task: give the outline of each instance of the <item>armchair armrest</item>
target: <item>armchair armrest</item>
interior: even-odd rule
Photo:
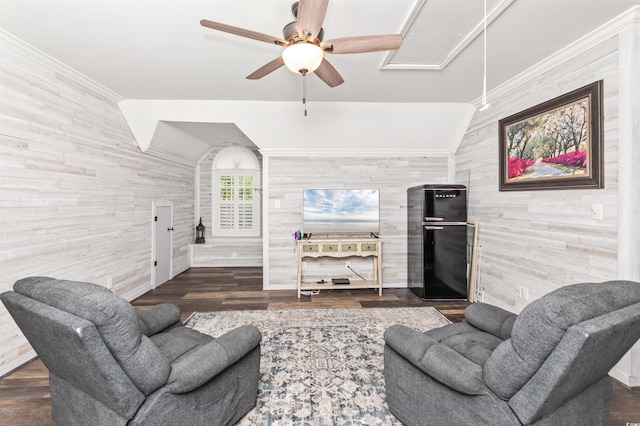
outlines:
[[[498,307],[484,303],[474,303],[466,308],[464,313],[466,321],[471,325],[481,330],[491,334],[504,340],[511,338],[511,331],[517,315]]]
[[[482,367],[463,356],[448,346],[440,343],[431,337],[403,325],[394,325],[387,329],[384,336],[386,344],[427,375],[441,383],[459,392],[469,395],[481,395],[487,388],[482,378]]]
[[[262,333],[253,325],[244,325],[229,332],[178,359],[172,365],[172,369],[167,384],[171,392],[176,394],[188,392],[197,388],[204,384],[231,365],[243,357],[261,343]]]
[[[162,303],[141,311],[136,311],[139,326],[142,334],[149,336],[156,334],[167,328],[180,322],[180,310],[176,305],[167,303]]]

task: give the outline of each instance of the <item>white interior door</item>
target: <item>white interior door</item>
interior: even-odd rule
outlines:
[[[173,225],[172,224],[172,208],[169,206],[156,206],[155,227],[155,259],[154,263],[155,267],[155,287],[159,286],[171,278],[171,264],[172,258],[171,254]]]

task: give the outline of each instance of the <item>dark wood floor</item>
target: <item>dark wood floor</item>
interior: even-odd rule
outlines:
[[[467,304],[458,302],[423,302],[407,289],[385,289],[381,298],[372,290],[339,290],[334,292],[324,291],[318,296],[298,298],[296,291],[262,291],[262,268],[192,268],[154,290],[149,292],[132,302],[136,309],[142,309],[155,304],[168,302],[177,304],[181,308],[183,321],[195,311],[248,310],[321,308],[335,307],[350,308],[433,306],[454,322],[461,321],[463,311]],[[0,425],[52,425],[49,395],[47,370],[40,361],[36,359],[0,379]],[[615,382],[610,411],[610,426],[626,426],[630,423],[640,423],[640,389],[629,390]]]

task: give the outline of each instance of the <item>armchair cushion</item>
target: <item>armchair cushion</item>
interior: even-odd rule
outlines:
[[[167,384],[170,392],[175,393],[183,393],[188,392],[201,386],[225,369],[233,364],[259,345],[262,337],[260,331],[254,326],[245,325],[231,331],[220,337],[185,354],[172,363],[172,370]]]
[[[487,385],[503,399],[509,399],[524,386],[547,359],[563,338],[571,326],[603,315],[637,303],[638,283],[627,281],[612,281],[601,283],[582,283],[560,288],[541,299],[526,306],[514,322],[511,339],[501,344],[486,362],[484,376]]]
[[[517,315],[498,307],[483,303],[476,303],[467,307],[464,312],[465,320],[474,327],[489,333],[503,340],[505,340],[511,337],[511,331]]]
[[[607,379],[607,374],[640,336],[640,297],[638,303],[588,320],[570,327],[559,343],[557,349],[553,351],[541,367],[514,397],[509,400],[509,404],[523,421],[523,423],[533,422],[538,418],[548,415],[566,403],[574,395],[581,393],[603,378]],[[610,385],[607,380],[606,395],[610,390]],[[620,332],[613,332],[617,327]]]
[[[637,293],[637,283],[618,281],[602,283],[584,283],[560,288],[554,292],[554,297],[545,297],[545,303],[531,303],[522,311],[515,323],[513,341],[514,349],[529,362],[539,366],[555,348],[563,337],[568,328],[576,324],[628,306],[637,303],[633,293]]]
[[[189,328],[183,327],[178,327],[165,330],[150,337],[151,341],[157,346],[169,363],[173,363],[177,359],[190,351],[195,350],[201,346],[211,342],[214,338]]]
[[[489,357],[496,346],[502,342],[502,339],[484,331],[477,329],[465,320],[462,322],[431,330],[424,333],[426,335],[433,338],[439,342],[448,346],[475,363],[479,365],[483,365]]]
[[[180,325],[180,309],[174,304],[164,303],[156,305],[144,310],[136,312],[141,333],[147,336],[150,336],[158,333],[172,326]]]
[[[432,378],[445,385],[467,395],[480,395],[487,389],[482,380],[482,367],[446,345],[440,343],[426,335],[403,325],[393,325],[386,330],[384,342],[414,365]]]

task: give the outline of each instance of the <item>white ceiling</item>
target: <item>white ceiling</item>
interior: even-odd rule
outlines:
[[[284,25],[294,20],[290,10],[293,0],[0,0],[0,28],[79,72],[128,100],[167,100],[300,102],[302,97],[302,78],[283,67],[257,81],[244,79],[247,75],[279,55],[282,47],[215,31],[199,25],[200,19],[207,19],[279,37]],[[346,81],[341,85],[331,89],[314,76],[307,78],[307,98],[309,102],[448,103],[469,103],[481,97],[483,72],[483,0],[331,0],[324,21],[325,40],[350,36],[401,33],[405,39],[399,51],[326,56]],[[640,4],[640,0],[487,0],[489,19],[487,35],[487,88],[491,90],[631,8]],[[229,127],[212,138],[220,142]],[[203,129],[186,129],[178,129],[192,135]]]

